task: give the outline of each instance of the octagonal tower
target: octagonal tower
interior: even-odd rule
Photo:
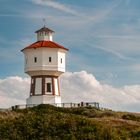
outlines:
[[[26,100],[27,106],[39,104],[54,104],[58,106],[62,105],[61,104],[61,100],[59,82],[59,76],[63,73],[65,72],[65,56],[68,50],[68,49],[54,42],[53,41],[53,35],[54,31],[48,28],[44,27],[35,32],[37,35],[37,42],[34,43],[24,48],[22,51],[24,53],[25,63],[25,73],[27,73],[30,77],[31,75],[30,95]]]

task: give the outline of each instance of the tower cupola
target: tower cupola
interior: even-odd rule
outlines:
[[[54,31],[44,26],[44,27],[36,31],[35,33],[37,33],[37,41],[53,41],[53,35]]]

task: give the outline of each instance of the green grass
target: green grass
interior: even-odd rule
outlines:
[[[90,107],[68,108],[62,108],[56,107],[49,105],[40,105],[35,107],[21,110],[19,109],[11,111],[0,112],[0,140],[140,140],[140,114],[137,114],[125,112],[116,112],[108,110],[105,111],[98,109]]]

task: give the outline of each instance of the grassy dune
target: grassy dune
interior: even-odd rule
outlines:
[[[140,140],[140,113],[117,112],[112,111],[108,110],[102,110],[90,107],[84,108],[86,107],[72,108],[60,108],[48,105],[40,105],[35,107],[21,110],[5,111],[0,112],[0,140]]]

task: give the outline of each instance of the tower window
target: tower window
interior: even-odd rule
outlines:
[[[52,60],[51,56],[50,58],[49,56],[49,62],[53,61]]]
[[[62,62],[62,57],[61,59],[61,64]]]
[[[51,92],[51,83],[47,83],[47,92]]]
[[[37,60],[37,57],[34,57],[34,61],[36,64]]]

